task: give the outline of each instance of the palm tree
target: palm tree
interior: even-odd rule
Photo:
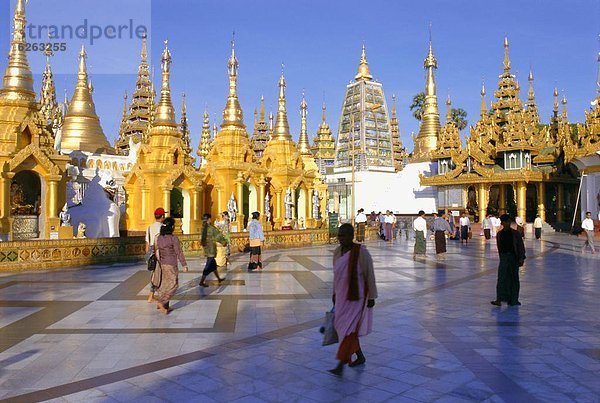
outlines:
[[[460,108],[452,108],[451,111],[451,118],[453,122],[454,122],[458,129],[460,131],[466,127],[467,127],[468,122],[466,118],[467,117],[467,113],[464,109]]]
[[[423,107],[425,100],[425,94],[424,92],[420,92],[413,97],[412,103],[409,108],[412,111],[413,117],[419,121],[422,119]]]

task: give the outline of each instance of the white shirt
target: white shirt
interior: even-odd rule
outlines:
[[[360,213],[356,216],[355,221],[357,223],[365,223],[367,222],[367,218],[365,214],[364,213]]]
[[[499,227],[501,226],[501,222],[499,218],[500,217],[494,217],[492,218],[493,226],[495,227]]]
[[[468,226],[470,225],[470,221],[468,217],[460,217],[460,226]]]
[[[523,219],[519,216],[518,215],[515,219],[515,223],[520,226],[523,226]]]
[[[543,226],[542,219],[540,217],[536,217],[533,224],[534,228],[542,228]]]
[[[385,221],[386,225],[388,223],[393,224],[395,220],[393,219],[396,218],[392,215],[386,215],[385,217]]]
[[[421,231],[425,232],[426,230],[427,224],[426,226],[426,221],[423,217],[419,217],[415,219],[413,223],[413,229],[416,231]]]
[[[149,227],[146,232],[145,237],[146,237],[146,241],[149,245],[153,245],[154,244],[154,240],[157,235],[159,235],[162,224],[163,223],[157,222],[153,222]]]
[[[594,230],[594,224],[592,219],[591,218],[588,218],[584,219],[581,225],[583,230],[584,228],[586,231],[590,231],[593,232]]]

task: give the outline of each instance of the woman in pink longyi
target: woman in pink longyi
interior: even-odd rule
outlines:
[[[334,289],[333,300],[335,308],[334,326],[340,340],[340,345],[336,357],[339,361],[338,365],[329,371],[336,375],[341,375],[345,364],[349,364],[350,367],[364,364],[366,360],[359,343],[359,338],[372,332],[373,315],[372,308],[375,304],[377,293],[372,259],[365,245],[353,243],[354,231],[353,225],[343,224],[338,231],[338,239],[340,246],[335,250],[333,259],[334,273]],[[351,360],[354,354],[358,357],[355,361]]]

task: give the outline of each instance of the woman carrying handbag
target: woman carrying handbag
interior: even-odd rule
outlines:
[[[169,305],[171,299],[176,292],[178,287],[178,261],[182,264],[184,273],[188,271],[187,263],[181,249],[180,241],[177,237],[173,235],[175,222],[173,218],[169,217],[164,220],[160,230],[160,234],[156,236],[154,241],[157,264],[152,277],[152,283],[155,288],[154,298],[157,302],[157,309],[162,313],[169,314],[172,310]]]

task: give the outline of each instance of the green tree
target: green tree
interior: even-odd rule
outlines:
[[[466,118],[467,118],[467,112],[461,108],[452,108],[451,111],[451,118],[459,130],[460,131],[467,127],[468,122]]]
[[[425,94],[424,92],[420,92],[413,97],[412,103],[409,108],[412,113],[413,117],[419,121],[421,121],[422,118],[423,108],[425,100]]]

